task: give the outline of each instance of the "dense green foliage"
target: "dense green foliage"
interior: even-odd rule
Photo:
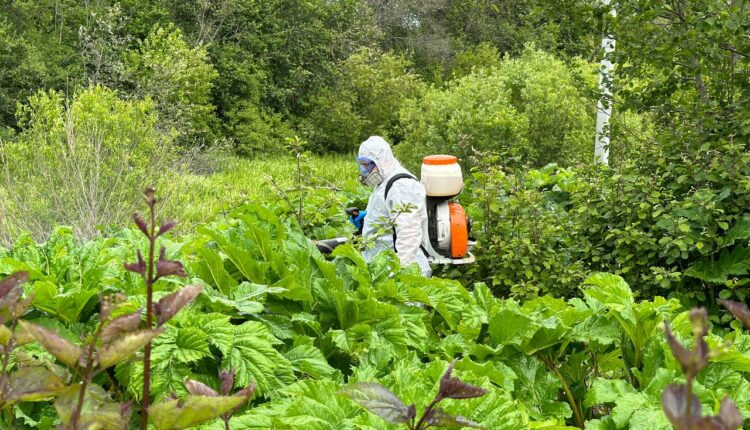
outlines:
[[[155,101],[161,130],[175,134],[185,144],[210,144],[228,138],[241,154],[282,151],[282,138],[303,133],[317,151],[348,151],[363,137],[378,132],[400,139],[398,111],[405,98],[418,96],[424,81],[439,84],[453,76],[453,62],[459,71],[488,59],[471,55],[482,44],[496,56],[519,52],[532,40],[542,49],[592,59],[596,53],[600,19],[592,2],[551,6],[539,0],[491,2],[437,0],[384,2],[373,0],[310,1],[278,0],[257,2],[248,0],[126,1],[107,0],[82,3],[46,0],[3,3],[0,7],[0,123],[6,136],[19,125],[15,117],[16,103],[23,103],[39,89],[53,89],[71,96],[78,88],[98,83],[136,98],[149,97]]]
[[[406,59],[385,53],[364,49],[354,54],[341,63],[334,77],[334,84],[314,96],[311,102],[311,112],[308,126],[310,139],[321,144],[318,149],[353,152],[361,141],[372,135],[380,135],[395,143],[399,142],[401,130],[399,119],[399,112],[406,103],[419,97],[423,91],[424,84],[418,76],[409,71],[410,65]]]
[[[490,390],[488,396],[445,406],[446,410],[497,429],[587,422],[593,428],[670,428],[658,404],[661,392],[679,373],[679,367],[658,327],[665,318],[671,320],[674,333],[686,339],[692,329],[678,301],[659,298],[638,303],[625,281],[614,275],[596,274],[585,280],[580,290],[584,299],[563,300],[546,297],[522,303],[494,298],[489,288],[479,283],[470,292],[453,280],[423,279],[411,268],[399,270],[394,254],[383,254],[368,265],[350,245],[337,250],[333,261],[326,261],[296,227],[284,223],[268,209],[253,205],[239,208],[225,219],[202,227],[193,235],[165,242],[168,257],[185,260],[190,282],[204,287],[195,304],[166,324],[167,331],[156,339],[153,350],[154,368],[152,392],[157,402],[171,392],[184,396],[183,379],[190,378],[218,388],[217,369],[237,369],[236,387],[257,383],[258,395],[250,408],[232,418],[232,428],[292,428],[313,423],[320,428],[389,428],[384,421],[363,413],[349,401],[333,394],[347,382],[380,381],[407,402],[425,407],[424,392],[431,392],[451,358],[459,354],[456,370],[462,379]],[[103,292],[126,292],[132,309],[142,306],[146,294],[138,277],[125,271],[121,263],[132,258],[133,245],[144,243],[139,232],[124,230],[111,239],[80,243],[70,231],[58,230],[45,245],[22,240],[2,258],[2,273],[23,269],[30,272],[29,293],[34,293],[33,310],[26,318],[40,325],[60,330],[71,341],[97,320],[96,295]],[[744,414],[750,413],[744,372],[749,368],[746,334],[739,331],[716,332],[707,338],[712,345],[731,339],[735,342],[698,377],[696,393],[706,408],[714,411],[715,400],[730,394]],[[140,362],[117,365],[115,379],[96,382],[128,397],[140,393]],[[21,405],[25,415],[16,424],[51,423],[49,407]],[[54,359],[32,344],[18,349],[40,364],[52,365]],[[155,297],[161,297],[185,282],[162,280],[155,284]]]
[[[700,423],[736,428],[739,418],[723,398],[729,395],[743,417],[750,417],[750,337],[719,303],[746,322],[749,313],[725,300],[748,301],[750,272],[750,79],[750,9],[746,1],[614,0],[615,17],[601,1],[369,0],[160,0],[0,1],[0,233],[7,248],[0,249],[0,275],[28,271],[24,302],[14,292],[20,314],[0,315],[0,343],[5,361],[0,381],[0,422],[14,429],[50,429],[69,422],[76,392],[63,385],[88,383],[93,405],[134,400],[136,417],[144,403],[144,364],[131,356],[152,338],[152,423],[163,429],[197,423],[208,416],[169,418],[183,410],[213,404],[222,418],[201,427],[205,430],[234,429],[385,429],[394,427],[341,395],[380,383],[402,404],[427,412],[446,368],[488,394],[440,404],[446,413],[493,428],[666,429]],[[327,260],[309,240],[351,235],[343,208],[364,203],[369,191],[358,184],[351,152],[369,134],[385,135],[404,164],[416,171],[424,154],[443,152],[459,155],[467,181],[460,199],[474,220],[476,264],[445,268],[433,279],[422,279],[414,267],[401,268],[391,252],[366,263],[352,244],[338,248]],[[157,280],[152,299],[169,301],[185,285],[198,296],[183,312],[132,342],[126,354],[101,362],[72,360],[47,342],[51,337],[75,352],[85,345],[107,358],[93,334],[110,321],[100,295],[125,293],[121,311],[138,316],[150,298],[140,277],[125,268],[148,243],[137,230],[122,229],[138,204],[138,188],[155,184],[163,198],[160,216],[184,221],[165,241],[164,265],[185,264],[187,278]],[[605,32],[617,38],[610,166],[592,166],[599,40]],[[234,411],[249,396],[231,394],[252,384],[258,389],[250,404]],[[23,394],[6,392],[36,378],[40,383]],[[1,284],[0,309],[9,292]],[[692,338],[693,351],[681,345]]]
[[[747,251],[750,232],[746,210],[749,190],[747,184],[748,153],[735,143],[718,152],[706,148],[692,156],[671,157],[664,155],[652,161],[661,165],[661,169],[648,176],[638,174],[634,166],[614,175],[607,171],[584,172],[549,166],[540,170],[516,171],[499,168],[495,159],[490,159],[475,170],[467,201],[471,202],[470,212],[476,220],[480,249],[477,253],[483,262],[470,270],[481,279],[498,286],[501,291],[520,297],[534,297],[541,294],[570,295],[589,271],[605,271],[620,274],[645,298],[661,295],[679,297],[684,303],[697,302],[707,304],[716,309],[718,297],[746,299],[747,295],[745,276],[749,270]]]
[[[585,96],[586,83],[577,81],[570,68],[550,55],[528,47],[519,58],[506,58],[492,68],[479,70],[475,73],[452,82],[444,89],[433,89],[418,101],[413,103],[403,112],[405,128],[405,141],[411,154],[453,153],[465,160],[476,150],[481,152],[492,151],[500,155],[503,165],[529,164],[539,166],[555,161],[568,165],[591,159],[587,150],[593,140],[594,105]]]

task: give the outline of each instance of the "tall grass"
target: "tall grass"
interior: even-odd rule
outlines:
[[[165,184],[171,197],[166,203],[166,215],[181,220],[181,231],[191,230],[194,226],[245,203],[265,203],[277,198],[274,184],[281,187],[290,187],[294,184],[296,172],[296,160],[291,157],[278,156],[248,159],[228,155],[212,161],[218,164],[218,171],[209,174],[193,173],[184,174],[171,184]],[[332,188],[351,191],[357,188],[357,171],[353,156],[335,155],[309,156],[306,163],[310,170],[309,174],[326,183]]]

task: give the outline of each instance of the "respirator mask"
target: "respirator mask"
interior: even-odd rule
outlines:
[[[378,186],[384,179],[378,168],[374,162],[368,158],[364,157],[359,157],[357,160],[359,164],[360,182],[365,185],[369,187],[374,188]]]

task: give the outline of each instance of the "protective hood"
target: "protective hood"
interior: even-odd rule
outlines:
[[[365,157],[374,161],[383,177],[386,178],[403,169],[400,164],[393,155],[390,145],[380,136],[371,136],[360,145],[358,157]]]

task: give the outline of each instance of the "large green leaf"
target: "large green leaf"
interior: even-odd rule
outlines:
[[[738,221],[726,234],[724,238],[724,242],[722,245],[725,247],[732,246],[736,241],[750,239],[750,216],[746,215]]]
[[[84,289],[76,286],[66,291],[59,292],[57,287],[54,283],[47,281],[38,281],[33,284],[30,293],[33,297],[33,306],[57,317],[70,324],[77,322],[85,309],[94,302],[99,293],[97,289]]]
[[[284,355],[291,364],[293,371],[316,378],[330,377],[336,370],[330,366],[322,352],[317,348],[311,345],[300,345],[288,351]]]
[[[709,283],[721,284],[727,281],[729,276],[737,276],[747,274],[750,269],[750,249],[742,246],[737,246],[729,252],[726,248],[722,251],[717,259],[710,259],[702,260],[692,265],[685,271],[685,275],[693,277]]]
[[[524,344],[530,340],[538,330],[540,326],[533,318],[521,312],[520,309],[514,309],[507,307],[497,312],[490,321],[489,326],[489,333],[494,345],[512,345],[520,348]]]
[[[244,279],[253,283],[267,283],[267,278],[266,273],[268,270],[268,263],[258,261],[257,256],[252,254],[245,243],[246,247],[242,247],[243,243],[238,243],[238,241],[233,241],[225,237],[222,233],[210,228],[200,230],[205,233],[215,241],[231,263],[242,275]],[[225,294],[231,293],[222,289]]]
[[[177,330],[174,339],[174,347],[175,345],[174,358],[178,361],[184,363],[192,363],[210,355],[208,344],[208,334],[202,330],[192,327],[182,327]]]
[[[191,267],[203,280],[215,287],[225,295],[229,295],[238,282],[228,274],[223,261],[219,253],[211,247],[201,247],[197,252],[202,259],[194,263]]]
[[[244,387],[253,382],[257,385],[259,394],[263,395],[269,391],[283,386],[293,380],[293,372],[291,364],[284,356],[279,353],[275,346],[281,343],[278,339],[271,335],[266,326],[257,322],[250,321],[234,327],[233,336],[230,343],[223,348],[224,357],[222,361],[222,369],[236,369],[235,387]]]
[[[529,409],[529,414],[532,418],[541,420],[552,418],[569,418],[573,415],[569,404],[560,400],[561,382],[546,367],[542,362],[535,357],[523,355],[518,355],[513,357],[508,364],[514,371],[518,378],[515,385],[515,394],[518,401],[526,405]]]
[[[280,294],[288,291],[284,288],[278,287],[269,287],[264,285],[254,284],[248,282],[244,282],[233,289],[232,293],[228,296],[211,288],[204,289],[204,293],[210,303],[216,305],[216,310],[231,312],[241,315],[253,315],[260,314],[265,308],[265,300],[267,294]]]
[[[311,380],[302,380],[284,389],[283,395],[288,396],[289,400],[284,406],[283,410],[276,412],[277,417],[273,418],[274,428],[281,429],[338,430],[354,430],[355,426],[351,422],[352,418],[365,413],[360,407],[344,397],[336,394],[341,387],[333,382],[328,380],[315,381]]]

